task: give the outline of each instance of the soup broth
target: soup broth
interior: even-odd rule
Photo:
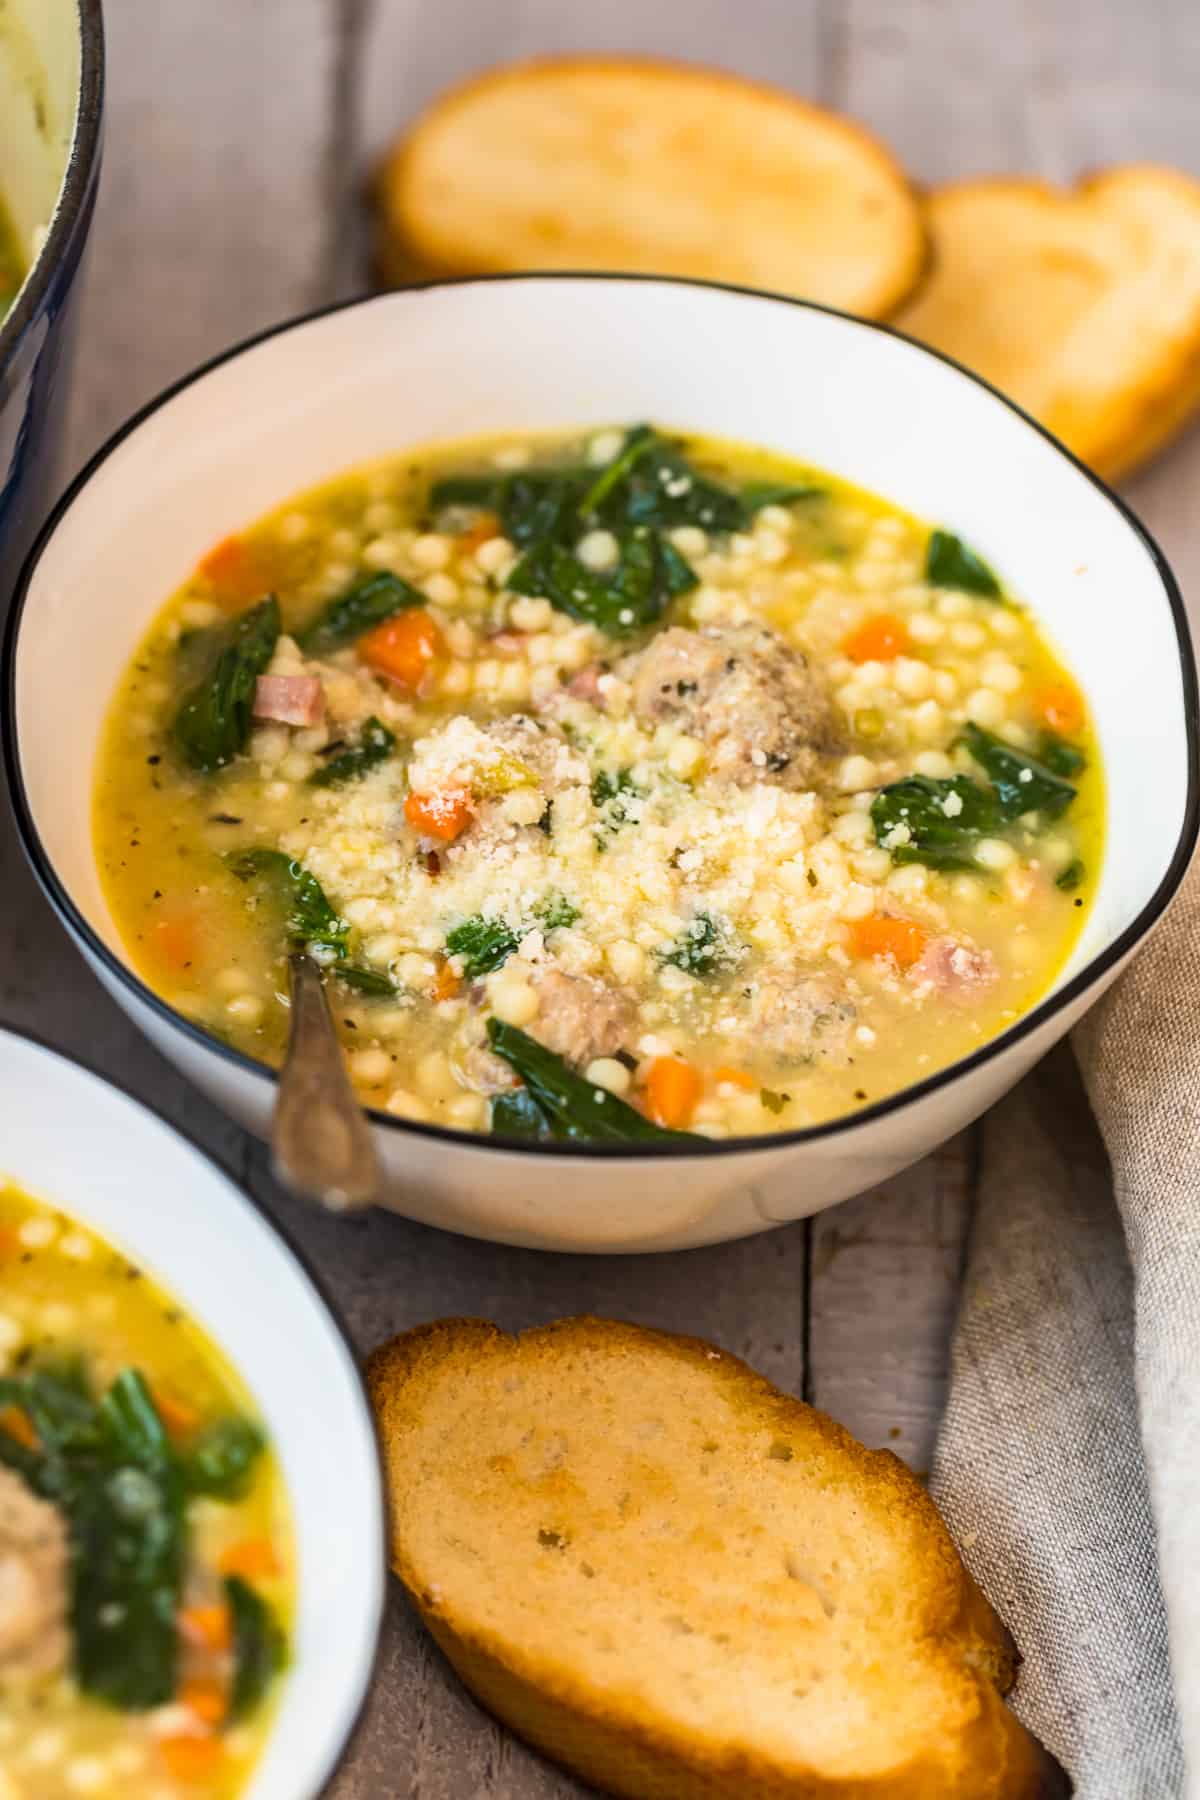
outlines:
[[[94,820],[101,879],[136,969],[172,1006],[254,1059],[279,1064],[288,1030],[286,953],[301,944],[325,967],[350,1073],[364,1101],[402,1118],[526,1138],[649,1141],[677,1131],[712,1138],[794,1129],[856,1110],[962,1057],[1021,1016],[1051,985],[1080,931],[1101,859],[1103,783],[1083,697],[1026,608],[965,543],[830,475],[743,447],[636,428],[553,440],[518,437],[425,448],[343,476],[216,547],[157,617],[115,697],[100,755]]]

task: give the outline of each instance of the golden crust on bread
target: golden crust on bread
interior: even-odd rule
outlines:
[[[471,1691],[521,1736],[607,1792],[645,1800],[1050,1800],[1070,1793],[1065,1776],[1002,1703],[1017,1660],[1009,1636],[964,1568],[928,1494],[892,1454],[865,1450],[832,1420],[779,1391],[737,1359],[700,1341],[583,1317],[511,1337],[480,1321],[448,1320],[400,1336],[369,1359],[368,1380],[383,1440],[390,1496],[394,1565],[434,1637]]]
[[[440,95],[395,147],[378,176],[381,272],[398,277],[415,263],[435,273],[477,273],[531,269],[638,271],[708,278],[795,294],[878,318],[891,312],[912,292],[925,263],[926,239],[921,210],[902,171],[881,143],[855,123],[773,88],[698,66],[647,59],[580,56],[542,59],[495,68]]]
[[[900,329],[938,348],[986,378],[1030,412],[1106,479],[1123,476],[1173,436],[1200,405],[1200,181],[1172,169],[1138,165],[1095,173],[1068,191],[1034,180],[1003,178],[962,183],[934,192],[926,201],[933,244],[933,264],[923,287],[895,320]]]

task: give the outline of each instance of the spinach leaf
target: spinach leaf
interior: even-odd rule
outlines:
[[[708,912],[700,911],[669,948],[660,954],[660,960],[693,975],[706,978],[729,964],[734,959],[727,935]]]
[[[660,617],[669,599],[693,590],[699,583],[699,578],[682,554],[666,538],[639,527],[623,540],[620,564],[610,582],[611,591],[621,607],[619,619],[623,629],[630,630],[653,622]],[[626,610],[632,610],[633,618],[627,621],[623,615]]]
[[[393,997],[399,991],[395,982],[384,973],[355,965],[339,965],[335,971],[338,979],[365,996],[371,998]]]
[[[234,1416],[214,1423],[204,1428],[192,1443],[182,1461],[184,1485],[189,1494],[232,1500],[242,1497],[248,1489],[254,1466],[265,1447],[265,1439],[259,1427],[249,1420]]]
[[[568,927],[577,921],[581,915],[578,907],[562,893],[555,890],[543,897],[534,908],[535,917],[545,931]]]
[[[383,572],[365,580],[331,603],[314,623],[296,635],[297,644],[307,655],[322,656],[351,643],[398,612],[411,607],[426,605],[425,596],[409,583],[389,572]]]
[[[104,1440],[103,1424],[81,1364],[70,1362],[43,1365],[32,1371],[23,1383],[23,1397],[18,1403],[27,1411],[39,1439],[48,1452],[56,1454],[78,1452],[98,1454]]]
[[[699,1137],[659,1127],[624,1101],[587,1081],[555,1054],[519,1029],[494,1018],[488,1020],[487,1030],[490,1048],[510,1065],[523,1082],[531,1100],[543,1116],[551,1136],[560,1141],[627,1143],[690,1143],[701,1149],[706,1141]]]
[[[585,515],[597,513],[605,500],[628,476],[639,459],[657,444],[656,434],[647,424],[630,429],[620,452],[604,468],[583,497],[579,510]]]
[[[593,778],[591,785],[591,799],[600,816],[595,832],[597,848],[604,849],[610,836],[628,822],[636,822],[639,816],[638,802],[644,797],[634,781],[631,770],[626,768],[616,771],[600,771]]]
[[[993,795],[969,778],[961,775],[942,779],[913,774],[883,788],[872,803],[871,812],[877,843],[898,863],[922,863],[937,869],[960,869],[973,867],[973,851],[978,839],[997,829],[1001,823]]]
[[[699,577],[681,553],[666,538],[659,538],[657,542],[658,578],[667,595],[673,598],[691,591],[699,585]]]
[[[29,1379],[26,1409],[47,1426],[44,1461],[35,1486],[65,1508],[72,1540],[72,1588],[70,1608],[76,1678],[85,1692],[125,1711],[143,1711],[169,1701],[176,1691],[178,1666],[176,1616],[182,1589],[186,1552],[184,1493],[179,1467],[142,1375],[126,1369],[97,1405],[71,1380],[49,1371],[38,1371]]]
[[[77,1482],[68,1504],[72,1541],[73,1588],[70,1609],[76,1676],[84,1692],[124,1711],[144,1711],[169,1702],[177,1689],[179,1648],[176,1619],[182,1589],[186,1544],[183,1491],[178,1469],[171,1462],[147,1469],[114,1460],[96,1469],[92,1480]]]
[[[1060,890],[1067,893],[1073,892],[1081,885],[1085,875],[1085,867],[1082,860],[1076,858],[1059,874],[1054,885]]]
[[[963,742],[991,780],[996,792],[996,806],[1003,822],[1012,822],[1023,814],[1037,810],[1053,820],[1066,811],[1076,797],[1076,788],[1034,757],[1013,747],[977,725],[969,722],[964,729]]]
[[[244,749],[250,735],[257,680],[270,663],[282,627],[278,602],[272,595],[241,616],[223,642],[210,669],[185,696],[173,723],[173,737],[177,750],[189,766],[203,773],[212,773],[226,766]]]
[[[494,475],[457,475],[443,478],[435,482],[430,489],[429,503],[432,511],[437,512],[454,506],[473,507],[498,512],[505,477]]]
[[[930,585],[973,593],[997,601],[1003,597],[1000,582],[988,565],[956,536],[941,530],[934,530],[928,543],[924,578]]]
[[[1068,779],[1079,774],[1087,767],[1087,758],[1082,750],[1051,732],[1045,732],[1040,738],[1037,751],[1037,759],[1054,774]]]
[[[741,494],[743,504],[752,515],[770,505],[788,506],[802,500],[828,498],[828,490],[816,484],[790,484],[782,482],[758,481],[744,485]]]
[[[578,535],[577,510],[578,482],[566,474],[550,471],[509,476],[504,483],[499,498],[499,513],[505,534],[512,543],[522,548],[548,541],[561,541]]]
[[[224,1587],[233,1629],[234,1670],[230,1694],[229,1719],[232,1724],[242,1720],[259,1705],[271,1684],[286,1662],[286,1641],[280,1625],[262,1597],[239,1576],[226,1577]]]
[[[491,972],[502,966],[518,947],[519,937],[505,921],[476,915],[455,926],[447,935],[445,945],[447,954],[463,958],[463,975],[469,980]]]
[[[332,908],[319,882],[304,866],[276,850],[259,846],[230,854],[226,860],[233,874],[244,882],[261,881],[276,902],[285,909],[287,934],[295,944],[323,947],[342,959],[347,953],[349,926]]]
[[[490,1129],[492,1135],[535,1141],[550,1141],[553,1135],[546,1118],[525,1086],[508,1090],[495,1096],[491,1102]]]
[[[142,1375],[137,1370],[127,1369],[118,1375],[99,1404],[98,1412],[102,1430],[117,1453],[139,1468],[161,1467],[171,1460],[173,1452],[165,1427]]]
[[[764,1108],[776,1116],[781,1114],[790,1099],[790,1095],[782,1092],[777,1092],[764,1087],[760,1091],[760,1102]]]
[[[699,579],[684,557],[659,534],[643,526],[622,534],[619,565],[608,576],[588,569],[572,551],[549,539],[541,539],[530,547],[508,576],[506,586],[513,592],[549,599],[555,607],[614,636],[630,635],[660,619],[670,599],[695,588]]]
[[[41,1480],[43,1468],[43,1457],[40,1450],[29,1447],[13,1435],[4,1424],[0,1422],[0,1466],[9,1468],[36,1491],[43,1491]],[[27,1411],[27,1400],[24,1385],[16,1381],[0,1380],[0,1412],[10,1407]]]
[[[331,759],[308,778],[309,784],[318,787],[336,786],[361,777],[392,754],[396,744],[395,735],[373,714],[364,722],[359,745]]]
[[[617,471],[615,479],[606,488],[592,509],[594,515],[613,527],[647,525],[663,530],[682,524],[694,524],[714,533],[740,530],[748,521],[750,514],[738,493],[701,474],[680,450],[643,425],[629,434],[614,464],[610,464],[601,479]]]

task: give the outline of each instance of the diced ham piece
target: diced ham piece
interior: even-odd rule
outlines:
[[[594,662],[587,665],[576,674],[567,685],[567,693],[574,699],[588,703],[603,710],[604,700],[599,684],[600,678],[605,672],[605,666],[599,662]]]
[[[949,937],[939,937],[931,941],[920,959],[910,971],[910,979],[919,985],[929,984],[948,999],[966,1002],[996,981],[998,971],[990,953]]]
[[[324,712],[324,698],[321,679],[310,676],[279,676],[265,675],[257,678],[253,714],[255,718],[301,727],[310,727],[320,722]]]

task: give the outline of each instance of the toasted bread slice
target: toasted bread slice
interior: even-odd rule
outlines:
[[[735,1358],[703,1342],[583,1317],[510,1337],[482,1321],[445,1321],[402,1335],[372,1356],[367,1375],[382,1435],[390,1493],[394,1565],[437,1642],[469,1688],[514,1731],[603,1790],[635,1800],[1030,1800],[1070,1794],[1068,1780],[1001,1701],[1016,1669],[1012,1641],[963,1567],[931,1500],[891,1453],[867,1451],[830,1419],[777,1390]]]
[[[1200,181],[1166,168],[1134,166],[1097,173],[1068,192],[1033,180],[1003,179],[971,182],[937,191],[927,201],[935,259],[925,286],[896,320],[900,328],[957,358],[1015,399],[1107,479],[1123,475],[1167,441],[1200,405]]]
[[[650,60],[577,57],[528,62],[495,69],[441,96],[398,144],[381,173],[382,266],[400,278],[413,262],[451,273],[560,269],[626,271],[705,277],[800,295],[875,317],[893,311],[913,289],[925,262],[926,238],[920,207],[888,150],[859,126],[775,89],[697,67]]]

